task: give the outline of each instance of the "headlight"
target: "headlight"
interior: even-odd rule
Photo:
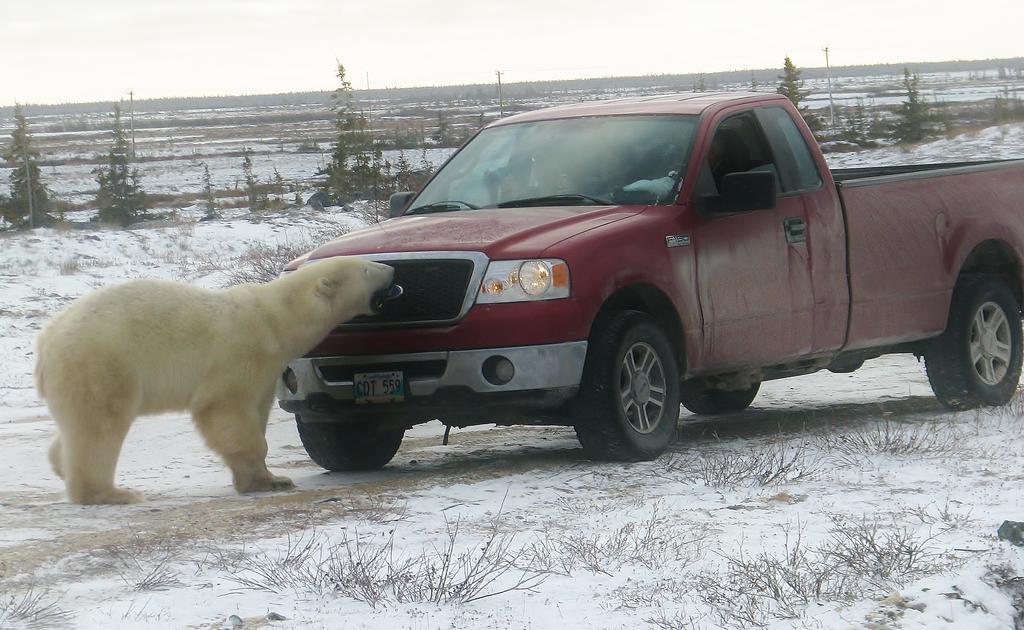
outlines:
[[[498,303],[556,299],[569,297],[570,292],[569,269],[564,261],[556,259],[537,260],[491,261],[488,266],[477,297],[477,303]]]

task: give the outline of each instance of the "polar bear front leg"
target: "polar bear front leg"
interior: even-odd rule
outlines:
[[[208,446],[220,455],[232,472],[234,486],[237,492],[244,493],[287,490],[295,487],[289,478],[272,475],[265,464],[268,448],[265,436],[269,402],[265,409],[251,410],[229,407],[228,402],[208,407],[193,414],[194,421]]]

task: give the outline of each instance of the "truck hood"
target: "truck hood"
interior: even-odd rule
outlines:
[[[491,259],[529,258],[537,257],[554,244],[581,233],[637,214],[644,206],[559,206],[553,207],[466,210],[439,214],[395,218],[342,236],[321,246],[309,254],[309,260],[342,255],[427,251],[482,251]]]

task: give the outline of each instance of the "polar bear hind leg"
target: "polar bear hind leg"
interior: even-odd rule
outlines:
[[[63,458],[61,441],[59,432],[55,435],[48,452],[49,459],[52,468],[55,473],[60,479],[64,480],[63,465]]]
[[[131,490],[116,488],[114,482],[116,468],[122,446],[133,418],[128,416],[105,418],[102,422],[92,423],[86,418],[68,418],[63,421],[58,420],[59,433],[51,448],[51,460],[57,473],[65,480],[68,496],[72,502],[85,505],[96,504],[123,504],[134,503],[144,500],[140,493]]]

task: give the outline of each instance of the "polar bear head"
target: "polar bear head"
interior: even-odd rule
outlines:
[[[389,287],[393,282],[394,268],[387,265],[362,259],[357,257],[341,256],[318,261],[308,267],[315,274],[316,280],[313,286],[316,296],[330,304],[330,311],[338,315],[338,322],[346,321],[360,315],[368,315],[373,313],[373,303],[375,294]]]
[[[340,256],[313,261],[265,286],[266,290],[275,292],[287,312],[283,316],[293,321],[297,318],[303,320],[314,329],[322,328],[326,330],[359,316],[372,314],[375,294],[391,286],[395,270],[387,265],[349,256]],[[273,285],[278,285],[281,290],[275,289]]]

